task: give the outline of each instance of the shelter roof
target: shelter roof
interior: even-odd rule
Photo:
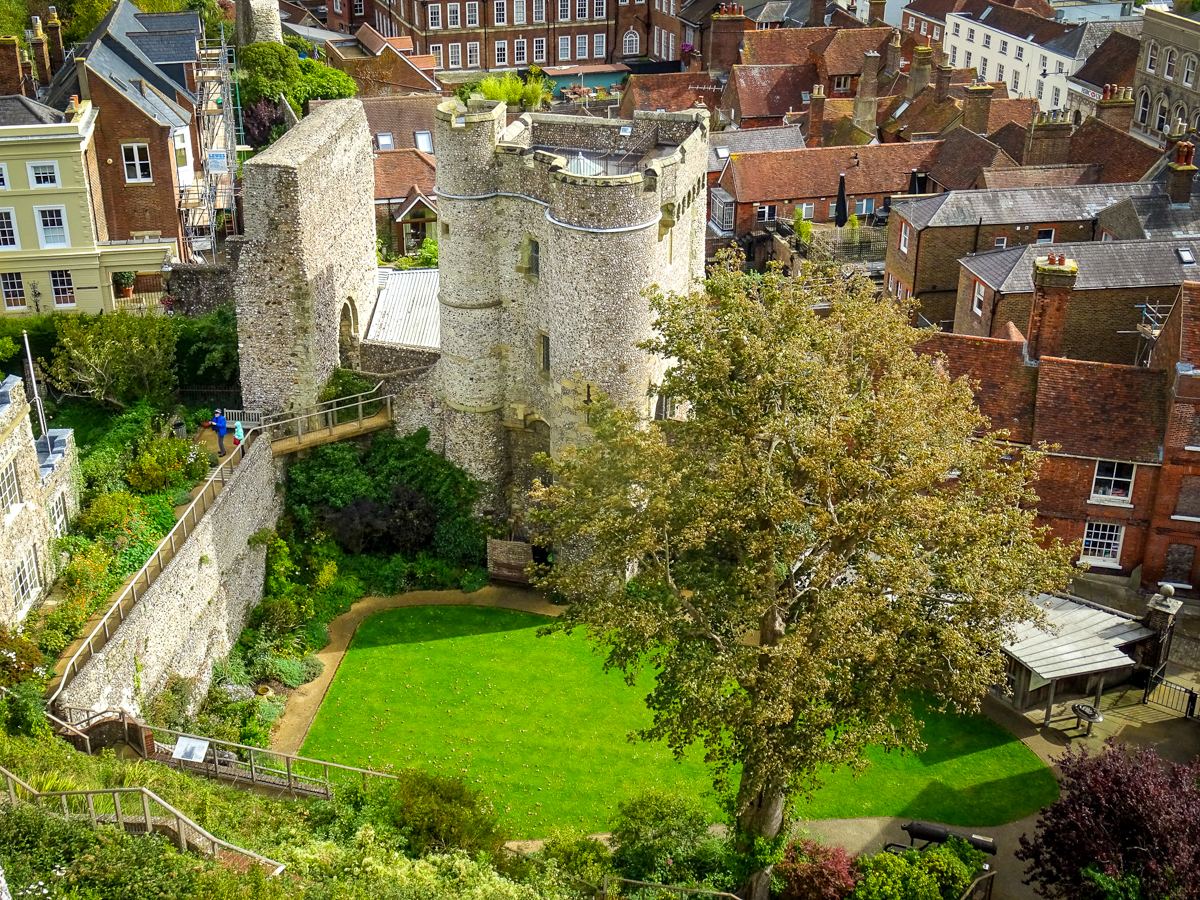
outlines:
[[[1079,599],[1040,594],[1036,601],[1046,617],[1045,627],[1031,622],[1017,626],[1010,641],[1004,645],[1005,652],[1040,677],[1048,681],[1133,666],[1136,662],[1120,648],[1154,636],[1153,632],[1131,617]]]

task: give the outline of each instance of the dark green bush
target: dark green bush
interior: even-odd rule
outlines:
[[[472,853],[497,854],[507,838],[490,801],[459,779],[415,769],[397,771],[397,781],[374,780],[369,791],[374,820],[403,836],[412,855],[422,856],[428,853],[457,849]]]
[[[650,788],[629,799],[619,801],[612,829],[613,857],[616,868],[626,877],[640,880],[653,881],[667,869],[672,869],[686,877],[703,876],[693,871],[692,862],[700,849],[709,839],[708,828],[709,818],[701,804],[691,797]],[[679,883],[678,876],[672,883]]]
[[[616,875],[611,852],[604,843],[577,830],[564,828],[555,830],[538,851],[537,856],[541,859],[555,862],[561,870],[591,886],[602,885],[605,875]]]
[[[0,694],[0,728],[9,734],[33,737],[51,737],[51,730],[46,716],[45,703],[43,697],[43,683],[41,679],[26,679],[9,686],[7,693]],[[0,840],[0,849],[4,846]]]
[[[38,677],[38,671],[44,662],[43,656],[35,643],[21,634],[9,631],[0,624],[0,686],[10,686],[22,681]]]
[[[239,363],[236,312],[232,300],[201,316],[193,317],[177,316],[173,318],[178,330],[175,365],[176,379],[181,387],[200,385],[235,386],[239,383]]]

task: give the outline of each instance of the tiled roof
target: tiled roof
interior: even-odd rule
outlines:
[[[694,107],[698,101],[710,110],[718,105],[721,96],[718,82],[707,74],[683,72],[660,74],[631,74],[620,102],[619,117],[630,120],[634,110],[652,111],[662,109],[668,112],[682,111]]]
[[[1058,452],[1080,456],[1160,463],[1166,412],[1166,373],[1139,367],[1044,357],[1039,362],[1033,441],[1058,445]]]
[[[1084,60],[1090,57],[1107,38],[1113,33],[1120,23],[1113,20],[1102,21],[1092,20],[1080,24],[1065,34],[1045,44],[1046,49],[1077,59]]]
[[[974,187],[984,169],[991,167],[1015,167],[1016,163],[1007,156],[1002,149],[985,138],[964,128],[960,127],[952,130],[944,137],[942,149],[929,173],[933,180],[947,190],[968,190]]]
[[[363,47],[363,48],[373,55],[378,56],[388,44],[385,38],[369,24],[364,23],[354,32],[354,36]]]
[[[408,36],[395,36],[385,38],[386,43],[402,54],[409,54],[415,49],[412,37]]]
[[[431,72],[435,70],[437,65],[436,58],[432,55],[426,54],[424,55],[406,55],[404,58],[408,60],[413,67],[424,72]]]
[[[802,95],[810,91],[819,78],[815,66],[806,65],[772,65],[734,66],[730,73],[726,90],[735,92],[741,117],[769,117],[782,116],[790,110],[798,110],[807,104]]]
[[[379,151],[374,154],[375,200],[402,199],[408,196],[414,186],[424,195],[432,200],[434,196],[436,176],[436,164],[433,158],[418,150],[412,149],[399,149],[390,151]]]
[[[1094,163],[1103,166],[1101,178],[1106,183],[1141,181],[1162,158],[1162,151],[1121,130],[1090,116],[1074,132],[1071,137],[1067,162],[1076,163]]]
[[[839,174],[846,173],[847,194],[860,195],[901,193],[907,190],[912,167],[927,173],[942,146],[941,140],[920,142],[851,147],[813,148],[798,150],[735,154],[721,184],[741,203],[749,203],[809,196],[835,196],[838,190]]]
[[[809,49],[823,58],[826,74],[831,77],[841,75],[858,75],[862,70],[864,54],[869,51],[875,51],[885,58],[887,45],[890,41],[893,29],[887,27],[881,28],[846,29],[839,30],[829,37]]]
[[[989,133],[989,140],[1001,147],[1012,158],[1019,163],[1023,161],[1028,135],[1027,127],[1014,122],[1009,122],[996,131]]]
[[[903,8],[930,19],[944,22],[947,14],[961,10],[968,4],[969,0],[913,0]],[[1018,0],[1008,3],[998,0],[1000,5],[1011,6],[1022,9],[1026,9],[1037,15],[1052,19],[1055,15],[1055,8],[1046,0]]]
[[[884,127],[887,132],[895,134],[903,130],[909,140],[915,135],[940,133],[962,115],[959,103],[952,96],[937,102],[935,88],[931,84],[910,100],[903,98],[888,112],[889,117]]]
[[[779,126],[759,128],[727,130],[720,132],[713,132],[709,134],[708,172],[714,172],[723,169],[728,159],[728,154],[723,158],[718,155],[717,147],[727,148],[730,154],[774,150],[798,149],[805,146],[804,132],[796,126]]]
[[[972,18],[990,28],[1042,46],[1074,29],[1074,25],[1058,22],[1051,18],[1045,18],[1025,10],[1011,8],[991,3],[986,0],[968,0],[958,12],[964,16]]]
[[[966,98],[968,88],[976,79],[975,68],[964,70],[954,70],[949,91],[950,96],[960,101]],[[1009,95],[1007,82],[986,82],[993,87],[992,100],[998,100],[1007,99]]]
[[[135,12],[134,17],[145,31],[152,32],[160,31],[173,32],[184,30],[190,32],[198,39],[204,38],[204,31],[201,26],[198,13],[190,8],[181,10],[152,12]]]
[[[1133,83],[1140,47],[1140,39],[1120,31],[1113,31],[1093,54],[1089,56],[1083,66],[1073,75],[1071,79],[1088,84],[1099,90],[1106,84],[1125,86]]]
[[[1039,101],[1034,98],[1022,99],[1017,98],[997,99],[993,97],[990,103],[988,120],[985,133],[989,135],[999,130],[1009,123],[1015,123],[1024,127],[1033,122],[1039,112]]]
[[[827,117],[823,123],[823,133],[822,146],[830,147],[865,146],[875,139],[876,135],[860,128],[854,124],[852,117],[844,116],[831,122]]]
[[[434,111],[439,102],[443,102],[446,98],[432,94],[418,94],[409,96],[385,96],[360,98],[371,134],[392,133],[395,150],[416,148],[414,133],[419,132],[434,132]],[[314,100],[309,103],[313,107],[334,101]]]
[[[1020,167],[1014,166],[984,170],[981,187],[993,189],[1033,188],[1047,186],[1061,186],[1099,183],[1104,168],[1097,164],[1057,164],[1053,165]]]
[[[137,32],[130,33],[128,37],[153,63],[193,63],[197,60],[198,42],[195,33],[190,30],[181,31]]]
[[[0,96],[0,126],[18,126],[52,124],[58,124],[65,121],[64,115],[59,111],[46,105],[20,95]]]
[[[1011,440],[1026,444],[1032,439],[1037,368],[1025,364],[1023,342],[938,332],[916,347],[920,352],[944,354],[947,373],[954,378],[966,377],[979,383],[974,393],[977,404],[990,423],[991,431],[1007,430]]]
[[[1116,205],[1111,209],[1128,207],[1142,229],[1145,237],[1154,240],[1160,240],[1183,237],[1200,237],[1200,196],[1194,193],[1188,206],[1175,206],[1166,195],[1132,198]]]
[[[768,0],[757,13],[754,17],[754,21],[758,23],[782,23],[785,19],[789,10],[790,4],[790,0]]]
[[[892,207],[915,227],[973,225],[982,221],[982,225],[1091,220],[1102,209],[1130,196],[1155,196],[1163,193],[1162,185],[1134,183],[1051,187],[1035,189],[950,192],[930,197],[896,200]]]
[[[1181,240],[1054,243],[1053,250],[1076,261],[1079,270],[1074,290],[1131,289],[1182,284],[1185,280],[1200,278],[1200,268],[1196,264],[1186,265],[1180,261],[1175,248],[1184,247],[1190,249],[1195,259],[1200,260],[1200,239]],[[1048,245],[1033,244],[1004,251],[964,257],[960,263],[991,287],[1003,293],[1033,293],[1032,273],[1034,260],[1048,252]]]
[[[820,28],[786,28],[750,31],[745,33],[739,61],[746,65],[781,65],[809,63],[809,47],[829,39],[837,32],[837,28],[824,27]]]

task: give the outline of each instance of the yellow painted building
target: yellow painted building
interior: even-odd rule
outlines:
[[[4,315],[60,311],[93,313],[124,308],[156,308],[161,294],[161,276],[179,256],[175,238],[148,238],[129,241],[108,241],[93,133],[98,112],[88,100],[74,105],[64,113],[19,95],[0,97],[0,290]],[[134,298],[123,298],[112,277],[117,272],[134,272],[139,292]]]

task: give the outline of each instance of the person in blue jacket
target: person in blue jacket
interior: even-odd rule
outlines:
[[[217,434],[218,440],[219,457],[225,456],[224,440],[227,430],[227,423],[221,409],[216,409],[211,423]]]

